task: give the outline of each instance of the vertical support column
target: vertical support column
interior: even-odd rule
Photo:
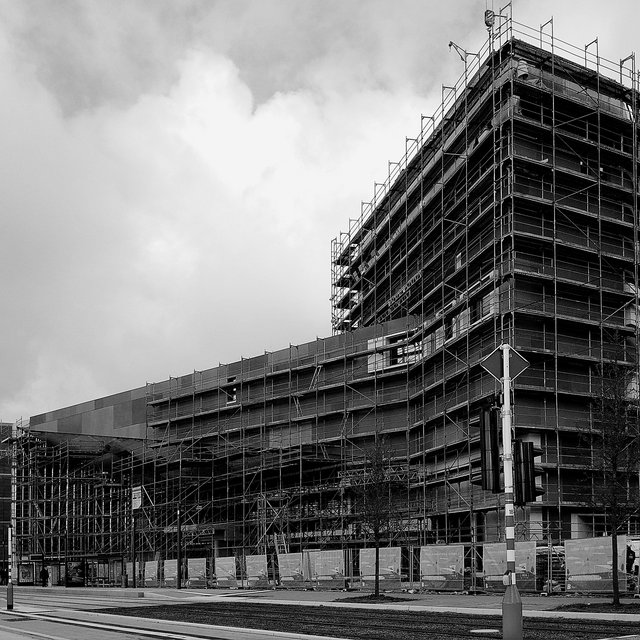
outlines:
[[[131,530],[131,547],[132,569],[132,585],[134,589],[137,587],[137,578],[136,555],[136,529],[135,525],[136,523],[136,519],[135,515],[132,510],[131,523],[132,523]]]
[[[182,535],[181,524],[182,526],[181,517],[181,506],[182,505],[178,504],[177,511],[177,585],[176,583],[177,589],[182,589],[182,566],[183,562],[182,553]],[[181,500],[181,496],[179,496],[179,500]]]
[[[8,577],[6,597],[6,610],[13,610],[13,581],[12,577],[13,573],[12,569],[13,561],[13,528],[11,524],[7,529],[8,541]]]
[[[503,640],[522,640],[523,636],[522,627],[522,603],[516,584],[515,561],[515,533],[512,443],[511,431],[512,427],[511,395],[511,380],[509,366],[510,345],[506,344],[501,344],[503,368],[502,389],[503,395],[502,418],[503,459],[505,494],[505,528],[507,571],[504,578],[506,588],[502,604],[503,620]]]
[[[13,577],[14,555],[14,533],[16,525],[16,510],[17,504],[16,500],[17,460],[17,444],[16,440],[17,432],[15,422],[12,426],[12,430],[10,442],[10,491],[11,495],[10,512],[10,523],[7,531],[8,555],[7,570],[8,568],[7,579],[6,606],[7,610],[13,610]]]
[[[502,389],[503,393],[502,416],[502,432],[505,497],[505,536],[507,548],[507,571],[510,576],[510,584],[515,584],[515,528],[514,509],[513,476],[512,439],[511,433],[512,425],[512,417],[510,391],[511,381],[509,369],[509,352],[510,348],[508,344],[502,344],[503,370]]]

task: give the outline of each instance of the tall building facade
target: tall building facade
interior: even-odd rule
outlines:
[[[592,45],[577,51],[540,31],[533,33],[507,19],[490,28],[484,50],[472,54],[452,44],[464,63],[464,75],[454,87],[444,88],[441,108],[407,144],[407,157],[389,165],[390,173],[356,221],[332,243],[332,336],[31,418],[29,426],[19,430],[16,531],[18,562],[40,557],[68,580],[72,563],[82,563],[84,579],[113,581],[126,570],[133,576],[143,561],[266,556],[312,549],[354,553],[368,542],[360,499],[368,450],[384,441],[393,522],[382,543],[402,549],[403,569],[413,575],[417,548],[433,543],[465,544],[465,566],[474,572],[477,545],[504,539],[503,495],[482,489],[480,414],[488,399],[500,394],[500,385],[480,364],[502,342],[516,349],[530,364],[513,383],[515,437],[535,446],[540,494],[517,509],[517,540],[558,541],[603,533],[604,513],[586,505],[594,453],[582,434],[591,425],[600,364],[614,359],[637,375],[638,301],[638,77],[633,56],[616,65],[603,60]],[[637,376],[627,392],[637,395]],[[627,533],[640,534],[635,520]]]
[[[433,486],[440,527],[452,518],[445,508],[455,496],[465,496],[461,516],[476,502],[469,480],[474,468],[473,448],[480,405],[499,389],[479,362],[501,342],[513,346],[531,364],[514,383],[515,435],[543,450],[539,462],[544,472],[544,495],[528,508],[526,520],[530,535],[551,531],[567,536],[596,529],[603,516],[583,509],[585,489],[584,473],[594,456],[581,434],[592,422],[591,398],[597,393],[598,365],[615,357],[637,372],[638,288],[638,127],[637,78],[632,57],[613,66],[585,49],[579,64],[565,56],[571,52],[549,38],[550,50],[530,44],[509,29],[507,41],[497,48],[490,39],[484,56],[460,52],[468,69],[457,86],[444,90],[439,118],[426,120],[426,126],[384,185],[377,185],[373,201],[364,205],[362,217],[333,242],[333,327],[338,332],[413,313],[423,319],[415,340],[423,357],[410,367],[412,414],[408,437]]]

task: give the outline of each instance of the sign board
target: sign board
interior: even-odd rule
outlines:
[[[504,375],[503,368],[503,359],[502,346],[495,348],[495,350],[480,362],[481,366],[500,382],[501,382]],[[508,347],[509,359],[509,377],[513,380],[525,370],[529,365],[528,361],[513,348]]]
[[[132,489],[132,510],[136,510],[142,508],[142,486],[133,486]]]
[[[180,531],[184,533],[185,532],[193,532],[198,531],[198,527],[199,528],[197,524],[191,524],[187,525],[180,525]],[[163,532],[166,533],[177,533],[178,529],[177,525],[173,525],[175,526],[170,526],[164,527]]]

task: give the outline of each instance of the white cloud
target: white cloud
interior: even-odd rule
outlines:
[[[57,2],[0,0],[0,89],[4,97],[0,107],[2,246],[3,293],[0,419],[31,415],[162,379],[330,334],[330,240],[360,214],[360,202],[372,198],[373,182],[385,180],[389,160],[398,160],[405,151],[405,137],[417,135],[421,114],[434,112],[442,82],[449,83],[462,72],[460,60],[445,47],[451,39],[472,50],[483,39],[482,2],[467,2],[468,15],[450,6],[437,15],[423,2],[231,2]],[[532,3],[521,3],[523,13],[537,15]]]

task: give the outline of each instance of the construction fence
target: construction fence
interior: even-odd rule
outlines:
[[[357,549],[311,550],[250,555],[243,554],[221,557],[186,558],[182,563],[180,586],[187,588],[324,590],[373,590],[375,581],[375,548]],[[461,544],[439,544],[416,547],[383,547],[379,549],[379,584],[382,591],[423,591],[468,593],[504,591],[503,577],[506,571],[506,543],[496,542],[476,546]],[[517,584],[521,592],[552,594],[571,593],[593,593],[606,594],[612,592],[612,538],[604,537],[567,540],[562,544],[542,544],[531,541],[516,542],[516,566]],[[137,563],[96,559],[47,564],[48,584],[52,586],[123,586],[149,588],[178,586],[178,563],[176,559],[152,560]],[[640,538],[619,536],[617,569],[621,593],[639,593]],[[36,558],[33,562],[22,562],[18,568],[18,584],[39,584],[43,563]]]

